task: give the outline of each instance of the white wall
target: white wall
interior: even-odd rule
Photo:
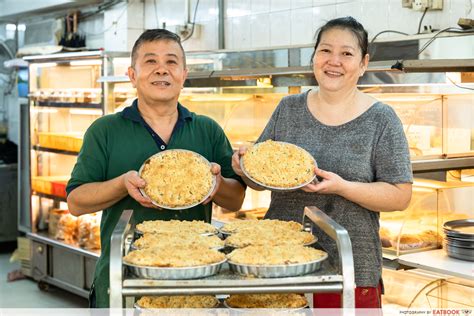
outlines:
[[[280,46],[312,44],[315,31],[328,20],[337,17],[351,15],[360,21],[367,29],[370,37],[383,30],[390,29],[412,34],[416,33],[422,12],[401,7],[402,0],[264,0],[225,0],[225,49],[248,49]],[[144,0],[144,25],[145,29],[160,27],[166,22],[167,29],[174,31],[176,25],[183,24],[185,20],[185,0]],[[201,30],[199,39],[192,38],[184,43],[186,51],[217,49],[218,20],[217,0],[200,0],[196,20],[201,26]],[[463,17],[474,19],[474,0],[444,0],[444,7],[442,11],[428,11],[422,25],[430,25],[436,29],[457,25],[458,18]],[[194,12],[196,0],[192,0],[190,11]],[[393,34],[383,34],[379,38],[394,36]]]

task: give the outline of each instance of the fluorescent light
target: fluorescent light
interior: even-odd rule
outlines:
[[[14,24],[6,24],[5,29],[8,31],[15,31],[16,29],[16,25]]]
[[[102,115],[102,110],[96,109],[70,109],[70,114],[79,115]]]

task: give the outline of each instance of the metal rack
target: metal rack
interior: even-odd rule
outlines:
[[[342,292],[342,307],[347,308],[355,308],[354,290],[355,286],[354,275],[354,268],[351,242],[347,231],[316,207],[312,206],[304,209],[303,225],[311,228],[315,225],[324,232],[337,243],[339,260],[339,267],[335,267],[327,259],[323,263],[320,270],[304,276],[280,278],[248,278],[230,272],[226,263],[218,275],[206,278],[193,280],[157,280],[139,279],[129,274],[122,264],[122,256],[127,252],[129,243],[133,235],[134,228],[130,221],[134,210],[124,210],[113,232],[111,239],[110,272],[110,308],[123,308],[125,299],[125,307],[129,308],[133,307],[135,297],[146,295],[193,295],[216,294],[261,293],[302,292],[308,293],[329,292]]]

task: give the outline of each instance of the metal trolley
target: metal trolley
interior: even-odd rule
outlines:
[[[201,279],[181,280],[161,280],[139,279],[130,274],[124,267],[122,263],[122,258],[128,247],[132,237],[134,228],[130,221],[134,210],[125,210],[115,228],[111,238],[110,275],[110,308],[132,308],[136,297],[148,295],[188,295],[258,293],[271,293],[294,292],[307,293],[330,292],[337,292],[342,293],[342,307],[347,308],[355,308],[354,290],[355,286],[354,277],[354,268],[351,243],[347,231],[316,207],[305,207],[303,221],[305,228],[311,228],[315,225],[321,229],[337,243],[340,267],[336,268],[327,260],[323,261],[321,268],[314,273],[296,277],[274,278],[247,278],[231,272],[226,263],[217,275]]]

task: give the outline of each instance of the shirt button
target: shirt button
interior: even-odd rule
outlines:
[[[167,148],[163,145],[160,146],[161,150],[165,150],[163,149]]]

